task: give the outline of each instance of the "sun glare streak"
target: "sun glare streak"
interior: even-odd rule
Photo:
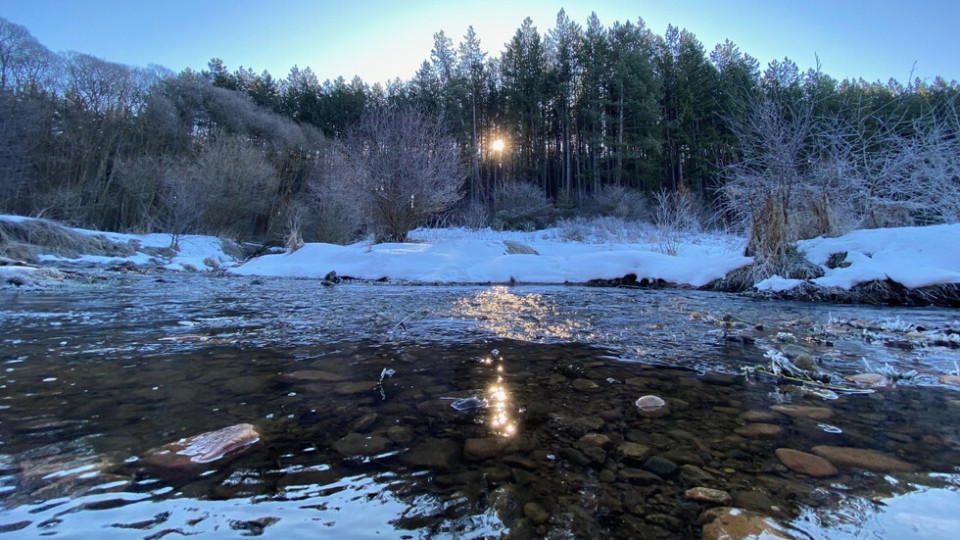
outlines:
[[[496,152],[502,152],[505,148],[505,141],[499,138],[492,141],[491,145],[491,149]]]
[[[503,376],[504,371],[503,358],[495,354],[497,366],[494,374],[493,381],[487,388],[485,393],[488,404],[488,415],[486,421],[487,425],[494,434],[500,437],[509,438],[517,434],[518,428],[514,413],[517,409],[513,403]],[[484,364],[489,365],[488,361],[493,361],[495,358],[487,357],[482,360]]]

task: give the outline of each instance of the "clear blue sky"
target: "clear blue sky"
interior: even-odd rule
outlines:
[[[54,51],[82,51],[111,61],[140,66],[156,63],[178,72],[187,67],[203,70],[211,57],[221,57],[230,71],[241,65],[283,79],[293,65],[308,66],[322,79],[358,75],[369,84],[398,77],[407,81],[430,52],[433,33],[443,29],[457,44],[472,23],[486,51],[497,55],[527,15],[544,35],[554,25],[557,11],[563,6],[571,18],[583,26],[590,12],[595,10],[604,26],[641,17],[656,34],[663,35],[668,23],[693,32],[708,51],[728,37],[744,51],[765,63],[788,56],[804,69],[814,66],[818,55],[824,72],[837,78],[856,77],[885,82],[892,77],[906,83],[911,74],[930,81],[936,75],[960,80],[960,0],[595,0],[591,1],[337,0],[0,0],[0,16],[26,27],[40,41]]]

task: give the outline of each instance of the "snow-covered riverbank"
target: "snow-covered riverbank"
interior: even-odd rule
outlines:
[[[344,246],[311,242],[296,251],[268,254],[243,262],[234,243],[209,236],[187,235],[179,237],[174,250],[169,234],[130,235],[73,229],[84,235],[101,235],[106,239],[131,248],[127,254],[93,255],[40,254],[37,259],[41,264],[64,265],[161,267],[170,270],[223,270],[233,275],[322,279],[330,273],[362,280],[385,280],[412,283],[585,283],[596,280],[616,280],[629,276],[639,283],[667,283],[679,286],[704,287],[753,262],[743,255],[744,238],[716,233],[674,234],[667,250],[661,233],[647,224],[614,231],[584,225],[578,228],[554,228],[529,232],[458,229],[415,229],[407,243],[373,244],[365,242]],[[868,284],[887,283],[908,290],[960,284],[960,251],[952,247],[960,232],[960,224],[855,231],[838,238],[820,238],[798,242],[798,250],[824,271],[824,276],[807,281],[774,277],[754,285],[757,292],[788,297],[802,297],[805,290],[832,291],[849,291]],[[25,275],[30,272],[10,262],[0,268],[0,276]],[[0,220],[20,224],[30,218],[0,216]]]

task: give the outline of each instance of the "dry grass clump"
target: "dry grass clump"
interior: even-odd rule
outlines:
[[[76,232],[53,222],[41,219],[31,219],[22,221],[0,220],[0,256],[30,262],[35,262],[38,254],[47,254],[71,258],[75,258],[85,254],[92,255],[123,257],[133,255],[136,251],[130,243],[123,244],[112,241],[101,235],[87,235]]]

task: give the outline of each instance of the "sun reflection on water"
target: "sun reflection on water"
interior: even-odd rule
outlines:
[[[589,324],[564,316],[554,304],[545,300],[541,294],[515,294],[504,286],[497,286],[469,297],[458,300],[456,310],[460,315],[476,319],[480,327],[502,338],[529,341],[559,340],[568,341],[590,335],[591,329]]]
[[[485,394],[488,404],[488,415],[486,419],[486,424],[495,435],[507,438],[512,437],[518,433],[517,422],[513,412],[517,410],[504,379],[505,373],[504,360],[496,349],[490,355],[481,360],[486,365],[496,365],[491,382],[486,389]]]

